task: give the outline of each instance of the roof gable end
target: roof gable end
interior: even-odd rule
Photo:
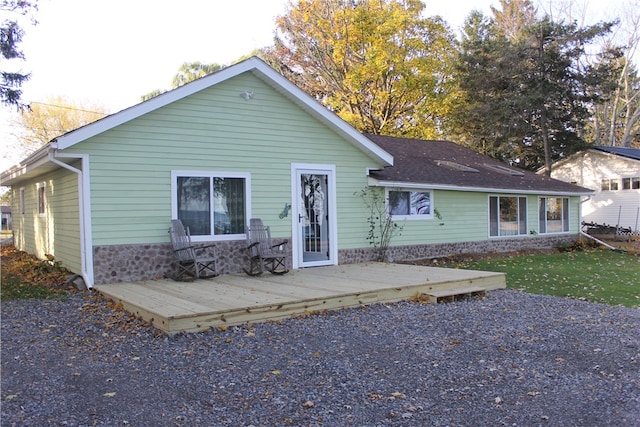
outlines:
[[[57,149],[65,149],[94,136],[186,97],[208,88],[246,72],[251,72],[307,112],[359,148],[367,154],[384,165],[393,165],[393,156],[365,137],[339,117],[257,57],[253,57],[246,60],[162,94],[149,100],[133,106],[60,136],[51,142]]]

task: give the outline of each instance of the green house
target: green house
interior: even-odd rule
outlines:
[[[301,268],[367,261],[375,256],[368,237],[370,212],[360,195],[365,188],[383,195],[394,221],[402,227],[402,233],[394,237],[386,257],[395,260],[442,256],[460,252],[496,251],[548,246],[578,237],[581,197],[591,193],[587,189],[516,170],[457,145],[442,141],[422,141],[363,135],[259,59],[251,58],[56,138],[16,166],[0,174],[1,184],[12,187],[14,242],[17,248],[43,257],[49,253],[70,270],[82,275],[89,289],[95,284],[153,279],[171,275],[175,265],[167,230],[171,219],[180,218],[190,229],[194,242],[216,242],[220,273],[239,273],[247,262],[245,230],[250,218],[261,218],[275,236],[291,241],[291,266]]]

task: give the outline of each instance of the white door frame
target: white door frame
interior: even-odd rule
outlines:
[[[292,250],[292,264],[294,269],[308,267],[338,264],[338,244],[337,221],[336,194],[336,166],[329,164],[321,164],[291,163],[291,174],[292,240],[291,246]],[[301,192],[299,175],[304,173],[315,174],[326,174],[328,178],[328,184],[327,186],[328,196],[329,240],[329,259],[325,261],[303,262],[302,245],[303,237],[299,223],[299,219],[303,213],[300,208],[300,196]]]

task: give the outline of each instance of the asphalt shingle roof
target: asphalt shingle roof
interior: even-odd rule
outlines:
[[[370,172],[371,177],[383,181],[424,184],[425,186],[442,187],[455,187],[493,191],[577,194],[592,193],[589,189],[536,174],[532,172],[512,167],[450,141],[422,140],[367,134],[367,137],[394,157],[394,165],[383,170]]]

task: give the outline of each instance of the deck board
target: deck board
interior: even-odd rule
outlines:
[[[124,308],[170,334],[186,331],[196,331],[224,325],[234,325],[280,319],[315,311],[330,310],[381,302],[393,302],[434,291],[477,286],[487,290],[502,288],[506,286],[505,274],[501,273],[384,263],[365,263],[294,270],[285,275],[272,275],[267,273],[256,278],[243,275],[227,275],[190,282],[179,282],[164,280],[96,285],[95,289],[107,297],[123,304]]]

